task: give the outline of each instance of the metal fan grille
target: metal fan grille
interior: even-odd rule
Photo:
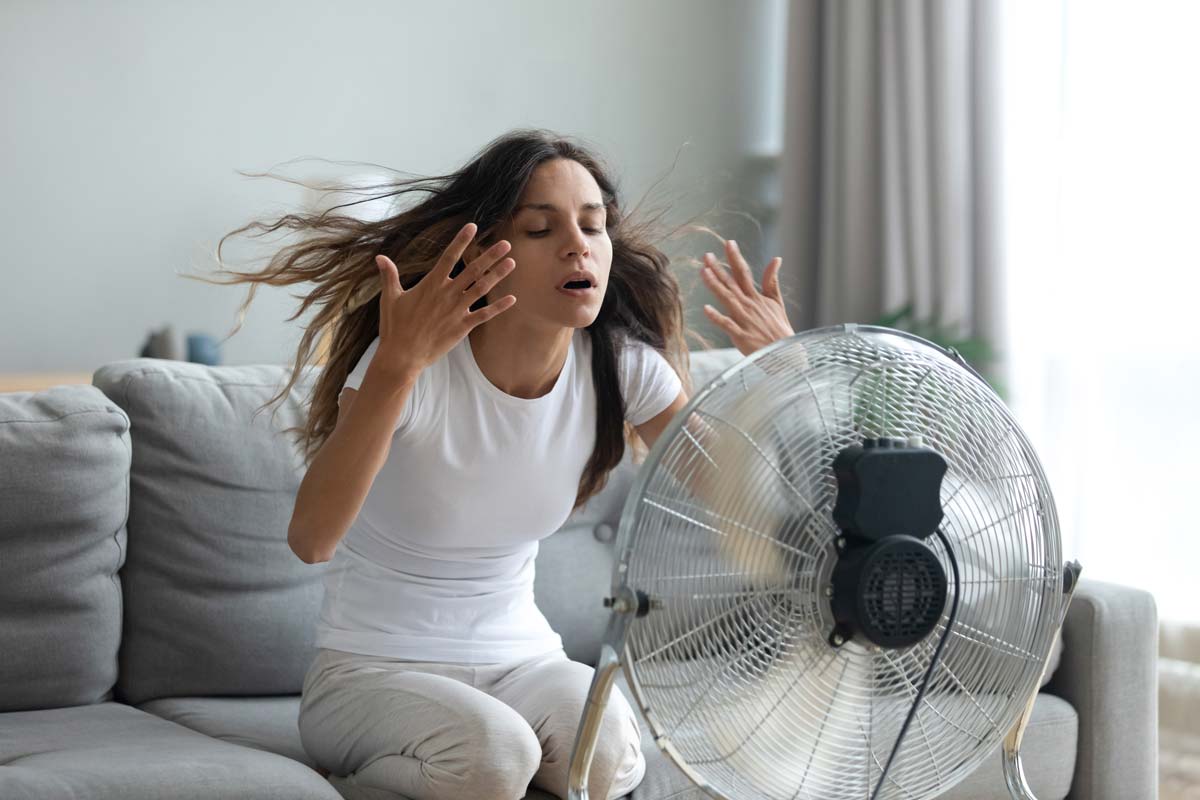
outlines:
[[[934,633],[912,647],[889,651],[852,640],[839,649],[826,641],[833,624],[826,593],[836,556],[832,509],[838,488],[830,467],[839,450],[868,438],[919,436],[949,462],[942,490],[943,530],[952,544],[962,576],[960,614],[879,798],[930,798],[958,782],[995,749],[1036,687],[1053,635],[1062,581],[1057,520],[1042,470],[1025,436],[986,384],[931,344],[887,329],[841,326],[795,336],[732,368],[697,395],[653,449],[624,510],[614,581],[645,592],[657,601],[655,610],[632,624],[623,661],[631,688],[660,744],[700,787],[719,797],[811,800],[870,797],[949,618],[949,597]],[[950,564],[936,536],[928,541],[949,576]]]

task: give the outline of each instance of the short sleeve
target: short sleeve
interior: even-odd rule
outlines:
[[[424,392],[424,373],[422,373],[409,396],[400,415],[395,427],[395,431],[406,431],[412,426]],[[361,386],[368,368],[378,349],[379,340],[377,336],[368,347],[347,377],[343,385],[343,391],[347,388],[358,390]],[[338,398],[340,407],[342,396],[341,390]]]
[[[643,424],[669,407],[682,391],[682,382],[671,365],[658,350],[642,342],[632,341],[622,348],[619,367],[626,410],[626,419],[635,426]]]

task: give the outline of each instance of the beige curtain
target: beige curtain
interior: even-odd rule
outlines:
[[[794,0],[789,10],[787,89],[780,234],[784,263],[783,286],[790,287],[789,310],[797,330],[843,321],[869,322],[912,302],[916,316],[954,327],[961,336],[984,336],[997,351],[1002,347],[1004,311],[1000,245],[998,39],[996,1]]]

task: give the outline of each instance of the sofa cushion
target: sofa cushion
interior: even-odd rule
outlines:
[[[119,703],[101,703],[88,706],[0,714],[0,796],[8,800],[44,800],[48,798],[88,798],[94,800],[148,800],[167,797],[197,800],[236,797],[246,800],[340,800],[336,791],[315,772],[297,761],[220,741]]]
[[[59,386],[38,393],[0,393],[0,712],[80,705],[108,700],[117,677],[117,653],[120,642],[122,602],[118,572],[125,558],[130,456],[129,422],[122,410],[92,386]]]
[[[297,725],[300,696],[260,698],[209,698],[199,697],[159,699],[140,705],[142,710],[183,726],[223,741],[286,756],[315,768],[314,764],[303,749]],[[644,789],[636,790],[632,797],[644,797],[655,800],[670,796],[665,789],[679,790],[690,785],[679,769],[657,748],[644,719],[639,714],[639,721],[642,732],[642,749],[647,761],[647,775],[641,787],[652,788],[656,791],[647,795]],[[531,787],[524,800],[549,800],[553,796]],[[624,675],[619,673],[617,684],[632,704],[632,696],[624,682]],[[379,796],[395,800],[405,800],[392,793],[379,792]],[[334,776],[331,783],[339,785],[338,777]]]
[[[1034,795],[1041,800],[1063,800],[1071,790],[1078,740],[1078,714],[1067,701],[1046,692],[1040,692],[1024,735],[1020,752],[1025,775]],[[1011,795],[1005,787],[1000,742],[993,752],[965,779],[949,791],[938,796],[936,800],[1011,800]]]
[[[142,705],[141,709],[204,734],[229,742],[283,755],[316,768],[303,749],[297,725],[300,696],[264,698],[175,698],[154,700]],[[655,787],[685,786],[683,775],[656,747],[644,720],[639,716],[643,736],[642,749],[648,761],[647,780]],[[524,800],[547,800],[553,796],[532,787]],[[632,698],[621,676],[619,685],[628,698]],[[385,793],[390,798],[397,798],[395,794]],[[666,795],[645,795],[649,797],[661,797]],[[334,775],[333,784],[339,783]]]
[[[605,521],[594,525],[585,523],[562,528],[541,543],[536,565],[534,592],[536,604],[551,626],[561,637],[564,650],[572,660],[595,665],[611,612],[603,607],[603,599],[612,594],[613,542],[616,526]]]
[[[299,709],[299,697],[271,698],[183,698],[158,700],[143,704],[142,709],[224,741],[284,755],[307,764],[311,763],[302,748],[296,723]],[[1044,692],[1038,698],[1022,749],[1024,769],[1038,797],[1044,800],[1062,800],[1070,788],[1077,738],[1077,714],[1067,702]],[[706,797],[658,747],[643,716],[639,713],[643,753],[647,760],[646,778],[632,794],[630,800],[660,800],[664,798],[701,800]],[[1009,800],[1001,770],[999,750],[995,752],[969,777],[939,798],[946,800]],[[619,672],[615,684],[636,709],[623,672]],[[525,800],[549,798],[545,793],[531,789]]]
[[[298,694],[311,656],[321,592],[322,565],[306,565],[291,552],[285,536],[304,467],[294,440],[283,429],[301,424],[312,372],[293,388],[273,417],[271,409],[255,414],[283,385],[287,371],[281,366],[216,367],[156,359],[134,359],[103,366],[92,381],[128,413],[132,428],[131,504],[129,514],[129,553],[121,576],[125,594],[125,622],[120,656],[119,697],[133,704],[164,696]]]
[[[298,728],[300,695],[268,697],[195,697],[163,698],[140,704],[140,709],[188,728],[224,741],[285,756],[317,769],[316,765],[303,748]]]

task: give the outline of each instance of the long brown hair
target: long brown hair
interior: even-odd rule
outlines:
[[[476,239],[483,248],[494,242],[497,228],[509,220],[536,167],[554,159],[570,159],[588,170],[601,190],[613,252],[609,282],[599,315],[587,329],[592,347],[592,374],[597,400],[595,445],[578,485],[576,508],[603,488],[610,471],[622,460],[627,442],[642,456],[634,430],[625,423],[625,408],[618,381],[618,353],[623,339],[640,341],[661,351],[691,394],[687,336],[708,344],[701,335],[685,329],[681,291],[667,255],[652,243],[668,233],[659,225],[663,212],[641,222],[623,213],[616,185],[599,159],[583,145],[548,131],[523,129],[496,138],[459,170],[447,175],[401,179],[369,187],[369,197],[316,214],[287,214],[273,221],[254,221],[223,236],[216,254],[226,276],[209,282],[251,285],[239,311],[236,332],[259,285],[314,284],[289,321],[316,307],[316,312],[302,334],[289,383],[266,404],[283,400],[322,346],[326,350],[324,367],[316,379],[304,426],[286,430],[297,435],[306,462],[310,462],[337,424],[338,396],[348,375],[378,333],[380,281],[374,256],[386,253],[397,265],[402,286],[409,289],[428,273],[461,225],[475,221],[481,234]],[[283,230],[301,234],[301,240],[278,250],[261,271],[245,272],[225,268],[220,251],[229,238],[254,230],[257,237]],[[335,211],[357,203],[392,198],[393,204],[414,194],[428,195],[419,202],[382,220],[368,221]]]

